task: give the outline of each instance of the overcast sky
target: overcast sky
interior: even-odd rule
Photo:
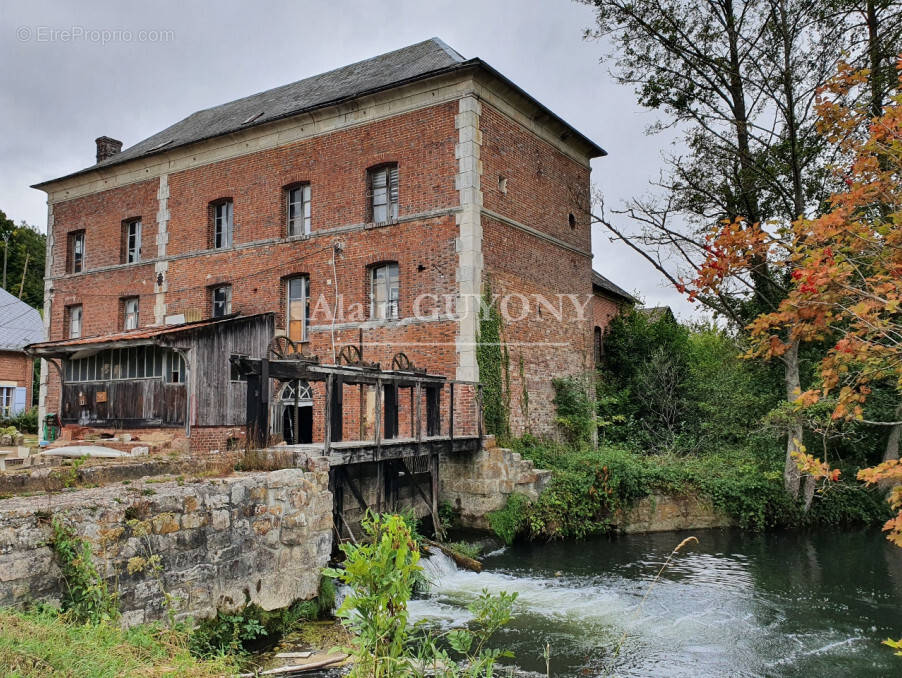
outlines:
[[[10,219],[46,228],[45,194],[28,186],[94,164],[95,138],[103,134],[119,139],[128,147],[193,112],[437,36],[468,58],[481,57],[609,152],[609,156],[593,161],[593,183],[603,190],[609,207],[646,192],[661,168],[661,153],[669,150],[669,139],[644,134],[654,117],[637,106],[632,91],[615,83],[601,61],[606,46],[581,37],[594,18],[590,7],[567,0],[429,0],[354,2],[350,0],[265,2],[167,0],[150,2],[65,2],[1,0],[0,5],[0,90],[3,96],[0,119],[0,206]],[[639,294],[649,305],[669,305],[684,319],[695,310],[635,253],[596,226],[593,235],[594,267],[625,289]],[[141,31],[151,32],[143,42]]]

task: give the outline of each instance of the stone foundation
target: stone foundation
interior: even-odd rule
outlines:
[[[495,447],[492,437],[487,437],[484,449],[472,455],[456,455],[442,458],[440,472],[440,496],[443,501],[449,501],[459,513],[462,526],[489,530],[487,514],[504,506],[509,496],[514,493],[523,494],[534,502],[552,477],[551,471],[536,469],[532,461],[522,459],[520,454],[504,448]]]
[[[51,516],[65,522],[90,543],[99,572],[119,594],[124,623],[130,625],[165,617],[166,613],[161,587],[174,596],[177,619],[210,617],[219,609],[237,608],[251,602],[272,610],[317,595],[320,573],[330,557],[332,542],[332,497],[328,489],[328,467],[324,460],[311,460],[310,470],[290,469],[189,482],[140,482],[38,496],[0,500],[0,607],[35,601],[58,602],[64,585],[49,545]],[[164,570],[160,579],[147,569],[136,571],[135,567],[152,555],[159,555]]]

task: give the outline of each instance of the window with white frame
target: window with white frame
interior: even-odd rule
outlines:
[[[368,170],[368,178],[370,198],[369,221],[375,223],[384,222],[398,218],[399,189],[398,168],[397,164],[388,164]]]
[[[371,286],[370,295],[370,316],[374,319],[397,319],[399,315],[399,299],[400,295],[399,282],[399,271],[397,263],[388,263],[375,266],[371,268],[370,282]]]
[[[82,335],[82,316],[83,314],[82,305],[73,305],[67,307],[68,323],[68,338],[80,338]]]
[[[67,272],[72,273],[79,273],[83,271],[85,266],[85,230],[70,232],[68,238],[68,249]]]
[[[286,306],[287,311],[286,324],[289,338],[294,341],[307,341],[309,317],[309,278],[305,276],[298,276],[287,279],[286,290],[287,295]]]
[[[141,260],[142,238],[142,223],[141,219],[132,219],[123,223],[123,263],[135,263]]]
[[[223,285],[212,288],[212,316],[215,318],[229,315],[232,311],[232,289],[230,285]]]
[[[5,418],[10,416],[14,401],[15,387],[0,387],[0,416]]]
[[[133,330],[139,327],[139,297],[130,297],[123,300],[124,331]]]
[[[306,235],[310,233],[311,223],[311,188],[309,184],[303,184],[290,187],[286,190],[287,206],[287,236]]]
[[[213,248],[218,249],[227,248],[232,246],[233,238],[233,202],[230,200],[223,200],[212,204],[212,244]]]

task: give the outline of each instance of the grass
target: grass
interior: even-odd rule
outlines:
[[[85,625],[71,623],[52,610],[23,612],[0,608],[0,675],[11,678],[44,678],[48,677],[109,678],[121,676],[134,676],[143,678],[220,676],[235,673],[237,669],[230,659],[223,657],[206,660],[195,659],[188,651],[186,634],[166,629],[158,625],[144,625],[126,630],[111,624]]]

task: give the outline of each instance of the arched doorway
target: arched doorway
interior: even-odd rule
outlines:
[[[289,382],[282,387],[275,405],[275,410],[273,418],[274,433],[281,433],[285,442],[289,444],[302,444],[313,443],[313,395],[312,390],[308,382],[302,380],[297,382]],[[297,419],[297,436],[295,432],[295,407],[296,401],[298,406]],[[299,387],[296,394],[295,387],[296,383]]]

